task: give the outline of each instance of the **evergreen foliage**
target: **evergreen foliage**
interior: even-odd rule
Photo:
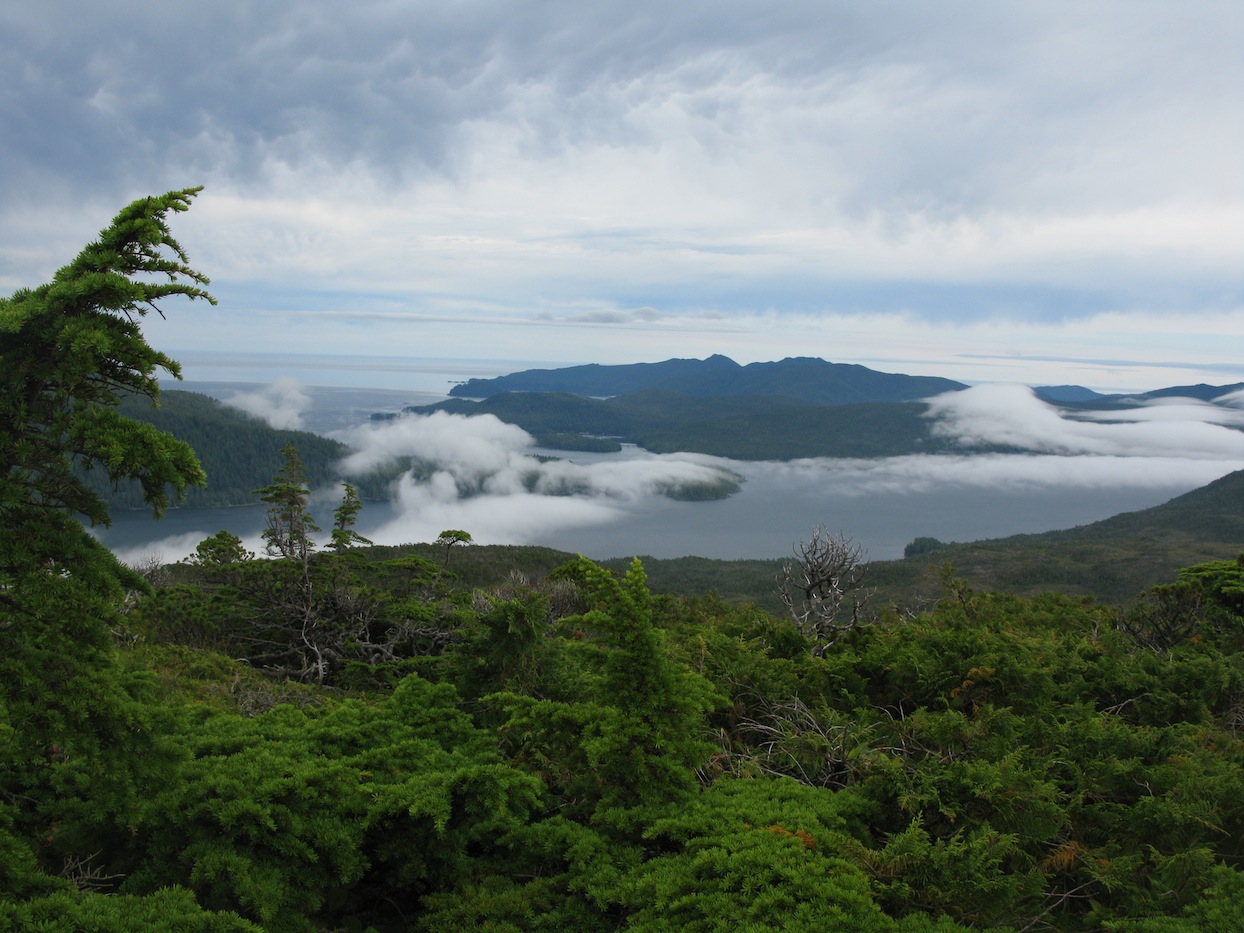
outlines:
[[[344,444],[309,432],[273,429],[258,419],[204,395],[178,390],[163,390],[157,408],[145,397],[128,394],[122,396],[118,409],[123,415],[149,424],[184,441],[196,451],[207,478],[204,485],[186,490],[184,505],[191,508],[222,507],[257,503],[255,490],[267,484],[283,463],[281,451],[288,443],[297,448],[305,468],[307,482],[316,489],[335,484],[341,477],[336,465],[350,452]],[[131,481],[114,482],[98,471],[82,471],[77,475],[114,510],[143,508],[142,487]],[[384,498],[388,476],[364,477],[355,484],[370,498]]]
[[[113,876],[118,843],[139,815],[150,788],[162,780],[169,760],[160,707],[151,701],[149,676],[118,663],[114,646],[129,592],[146,590],[146,583],[92,538],[80,522],[108,524],[106,503],[80,480],[73,467],[100,471],[112,481],[134,479],[157,516],[169,503],[169,494],[204,481],[193,451],[184,442],[118,412],[120,394],[131,393],[158,400],[157,369],[178,374],[177,363],[146,344],[138,322],[170,296],[212,301],[166,223],[167,213],[187,210],[197,188],[133,202],[50,283],[0,300],[0,661],[0,802],[5,853],[17,862],[0,870],[0,899],[46,887],[29,869],[32,850],[39,872],[86,880]],[[97,901],[73,901],[72,910],[96,914]],[[32,917],[48,913],[45,906],[31,906]]]

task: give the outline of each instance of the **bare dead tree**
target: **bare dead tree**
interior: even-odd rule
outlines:
[[[819,657],[844,634],[866,621],[865,609],[868,593],[862,589],[867,569],[861,548],[843,534],[831,535],[824,526],[817,525],[810,539],[794,546],[796,561],[783,564],[778,594],[799,629],[811,643],[810,653]]]
[[[1140,647],[1168,654],[1174,647],[1193,636],[1203,614],[1202,594],[1200,590],[1189,584],[1178,583],[1156,586],[1142,596],[1135,607],[1127,611],[1119,611],[1119,628]]]
[[[811,709],[798,696],[774,702],[757,696],[755,708],[739,718],[730,734],[721,734],[722,752],[717,759],[724,772],[727,763],[735,776],[757,773],[790,777],[809,786],[841,789],[858,780],[861,772],[869,767],[873,759],[871,749],[877,724],[864,721],[854,714],[839,713],[829,708]]]
[[[67,855],[59,875],[72,883],[81,892],[104,892],[114,887],[125,876],[121,874],[108,874],[94,862],[101,854],[101,850],[83,857]]]

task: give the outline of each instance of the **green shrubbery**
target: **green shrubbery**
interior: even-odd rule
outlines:
[[[1190,569],[1205,609],[1188,638],[1160,650],[1131,634],[1113,610],[1053,595],[1028,599],[974,592],[953,578],[933,609],[856,628],[819,657],[791,624],[750,606],[650,596],[638,564],[620,578],[580,558],[547,578],[469,594],[441,624],[456,634],[405,659],[422,673],[373,674],[343,665],[323,685],[261,703],[247,702],[264,681],[223,659],[191,667],[177,648],[176,613],[159,619],[171,594],[208,588],[220,611],[240,606],[207,578],[150,596],[124,627],[148,633],[127,653],[102,652],[93,663],[119,689],[131,654],[164,672],[124,694],[142,711],[143,749],[98,760],[81,780],[76,762],[53,760],[38,814],[10,806],[7,883],[16,916],[38,916],[52,904],[143,904],[162,897],[207,929],[409,928],[898,930],[980,928],[1178,930],[1223,911],[1239,891],[1240,839],[1244,838],[1244,674],[1231,595],[1244,577],[1234,561]],[[392,562],[363,548],[352,571],[379,603],[455,602],[453,581],[443,567],[420,565],[424,583],[390,591]],[[92,875],[80,869],[92,858],[100,890],[74,889]],[[203,702],[209,683],[222,702]]]

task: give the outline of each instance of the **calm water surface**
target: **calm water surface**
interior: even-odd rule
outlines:
[[[547,530],[526,539],[502,542],[546,545],[596,558],[642,555],[664,558],[691,555],[725,559],[783,557],[818,524],[850,536],[873,559],[895,559],[916,536],[931,536],[946,541],[966,541],[1067,528],[1160,504],[1244,464],[1162,461],[1147,474],[1144,466],[1103,463],[1101,458],[970,457],[970,461],[916,457],[879,461],[805,461],[789,464],[714,460],[745,477],[741,493],[716,502],[676,502],[656,495],[620,503],[614,518],[604,524]],[[264,524],[263,506],[204,510],[174,509],[159,523],[144,512],[116,514],[112,528],[100,530],[100,539],[128,560],[156,552],[168,560],[180,559],[204,537],[224,528],[256,543]],[[303,427],[328,435],[367,420],[373,411],[399,411],[404,405],[428,403],[444,396],[417,382],[407,389],[358,385],[365,378],[356,372],[343,386],[305,386],[311,401]],[[230,382],[227,368],[196,379],[188,366],[189,382],[170,385],[222,398],[263,387],[264,382]],[[388,536],[403,534],[402,516],[392,503],[367,503],[357,527],[363,535],[396,521]],[[648,453],[630,447],[617,455],[560,454],[580,462],[649,457]],[[482,365],[465,375],[498,375],[521,367],[499,365],[493,373]],[[321,527],[330,526],[333,501],[316,512]],[[289,374],[279,370],[254,374],[256,380]],[[423,538],[412,531],[406,541]],[[397,378],[396,363],[388,375]]]
[[[1065,528],[1156,505],[1201,484],[1196,482],[1155,487],[1114,489],[1038,487],[984,488],[939,482],[906,492],[883,490],[862,492],[835,488],[833,471],[810,468],[794,473],[772,464],[733,463],[747,479],[741,492],[723,501],[679,502],[657,497],[629,504],[626,511],[608,524],[551,531],[519,543],[540,544],[596,558],[643,555],[664,558],[692,555],[722,559],[783,557],[789,554],[793,543],[808,536],[816,523],[847,534],[873,559],[901,558],[904,546],[918,536],[931,536],[946,541],[965,541]],[[154,550],[172,561],[189,552],[199,539],[224,528],[244,538],[257,537],[264,527],[263,506],[226,509],[173,509],[161,522],[153,522],[147,513],[130,512],[114,515],[114,526],[100,533],[101,540],[118,552]],[[399,511],[389,503],[368,503],[360,515],[359,530],[364,536],[399,517]],[[331,520],[332,503],[320,508],[319,525],[327,528]]]

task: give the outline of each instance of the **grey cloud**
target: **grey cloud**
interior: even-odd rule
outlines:
[[[0,290],[36,283],[131,197],[195,183],[209,189],[177,228],[196,262],[217,280],[222,316],[236,312],[248,346],[322,346],[341,335],[361,352],[390,353],[394,335],[437,356],[474,356],[484,321],[551,324],[515,336],[507,355],[588,362],[631,345],[644,359],[677,353],[733,350],[711,315],[754,326],[758,315],[903,315],[922,322],[1067,321],[1115,311],[1205,318],[1244,307],[1237,230],[1244,127],[1229,89],[1244,83],[1244,5],[1216,0],[1026,4],[603,2],[302,2],[296,5],[225,0],[204,4],[47,0],[0,10]],[[170,320],[179,346],[221,346],[221,334]],[[858,342],[832,342],[833,352],[866,354]],[[806,334],[765,353],[796,354]],[[776,343],[780,325],[747,341]],[[998,344],[978,335],[975,347],[998,353]]]
[[[574,323],[599,324],[622,324],[631,322],[631,316],[622,311],[597,311],[584,314],[571,316],[564,320]]]
[[[1205,43],[1227,43],[1241,16],[1232,4],[1202,3],[1202,12],[1127,4],[936,8],[907,3],[800,5],[681,3],[402,4],[305,2],[293,6],[224,0],[187,12],[177,4],[46,2],[5,16],[4,167],[79,177],[140,176],[173,161],[183,173],[258,179],[267,164],[366,163],[397,173],[430,170],[452,173],[465,158],[471,127],[493,120],[520,126],[528,145],[552,151],[587,143],[660,146],[672,126],[632,119],[638,113],[668,107],[678,127],[710,149],[732,147],[758,132],[785,131],[787,109],[829,160],[837,200],[865,211],[888,202],[916,212],[983,204],[1042,165],[1038,187],[1044,197],[1076,187],[1087,163],[1117,158],[1124,143],[1201,153],[1195,139],[1169,140],[1179,126],[1169,104],[1190,85],[1207,92],[1203,99],[1182,102],[1188,130],[1209,125],[1220,60]],[[1168,91],[1168,65],[1177,62],[1181,81]],[[1104,146],[1128,127],[1142,137]],[[1217,17],[1214,30],[1197,22]]]
[[[648,324],[667,319],[668,315],[651,307],[645,307],[636,309],[601,310],[568,316],[561,320],[570,323],[595,324],[618,324],[623,325]]]

